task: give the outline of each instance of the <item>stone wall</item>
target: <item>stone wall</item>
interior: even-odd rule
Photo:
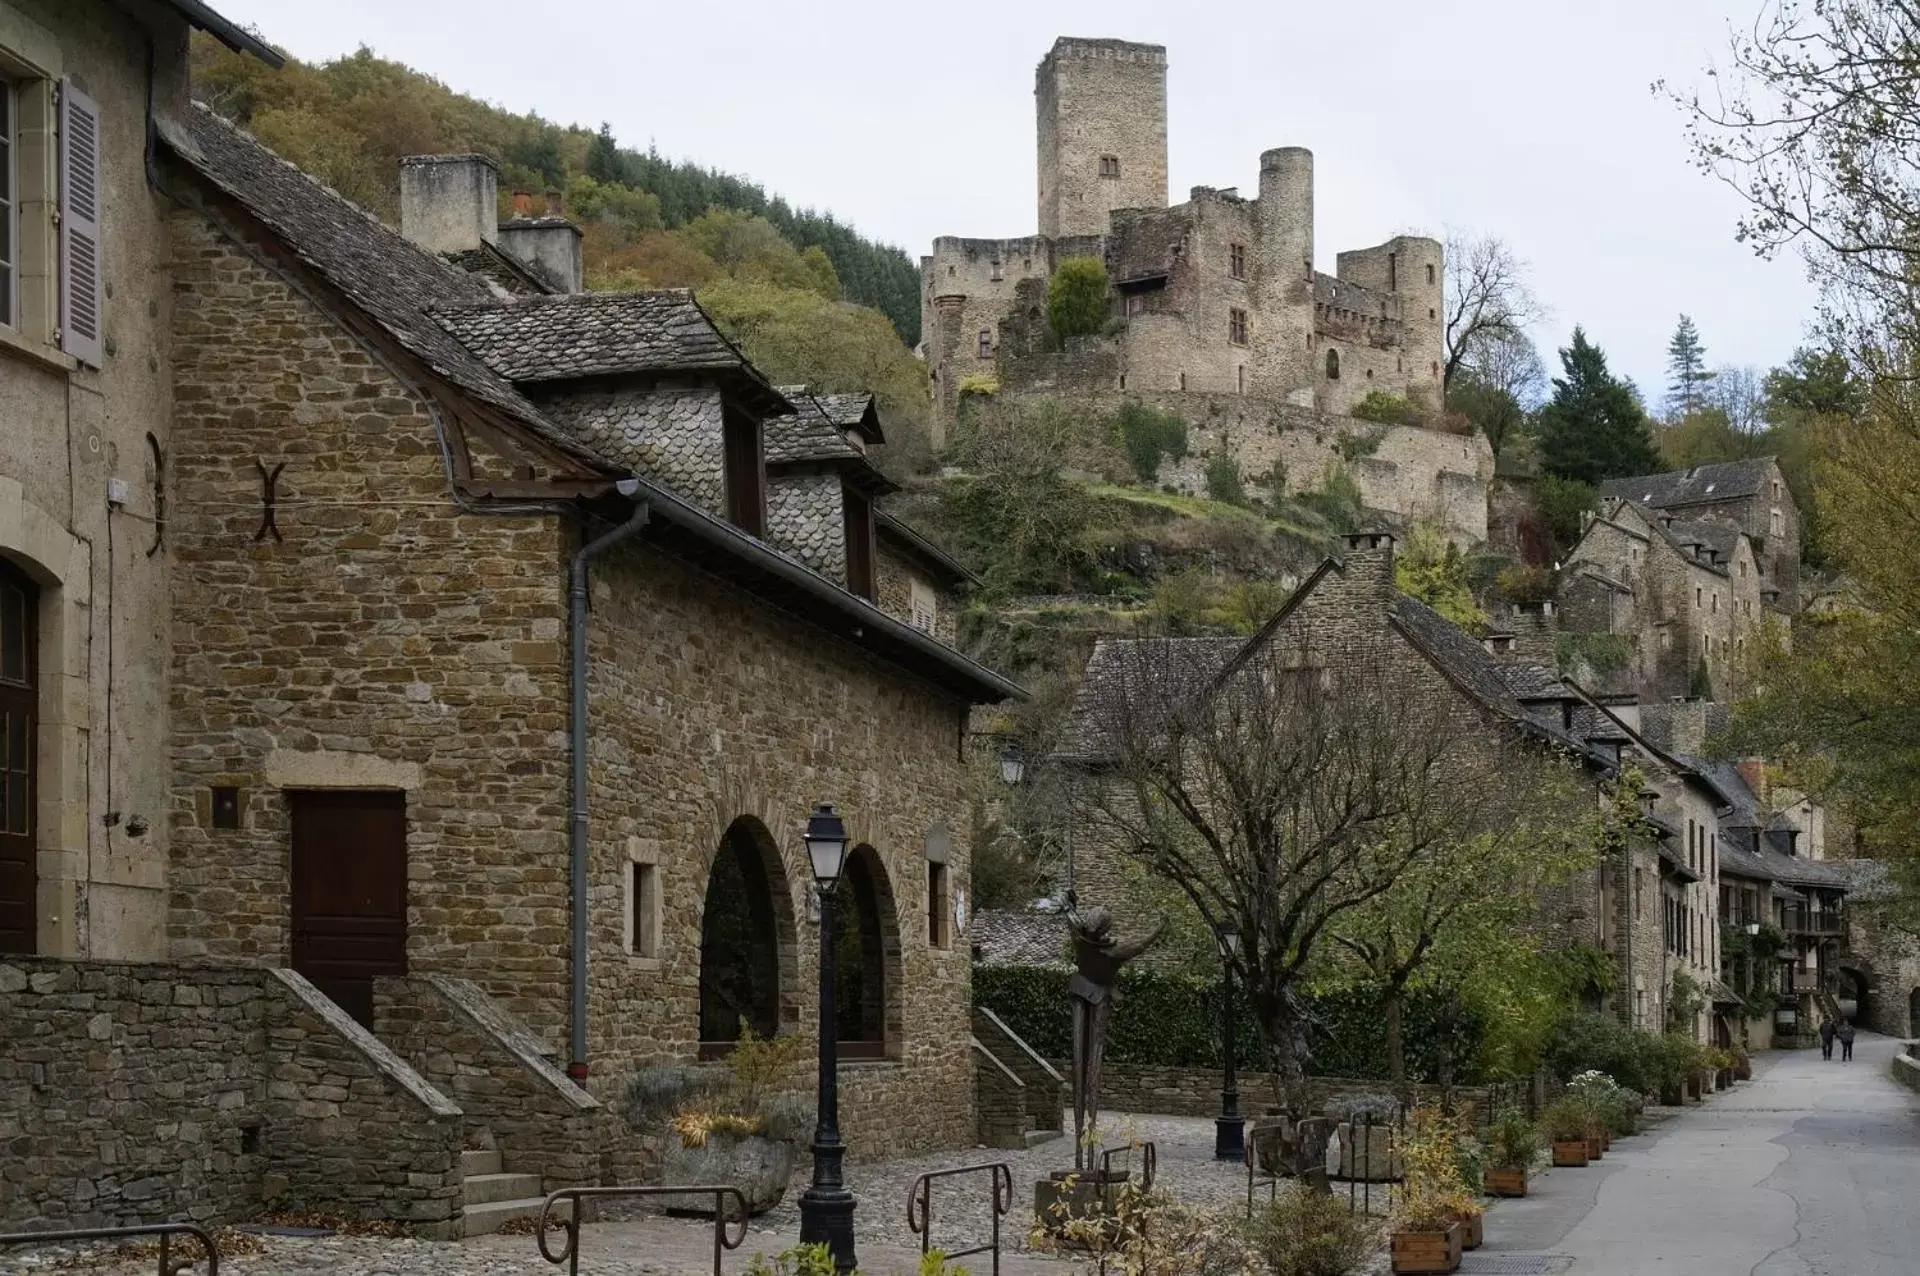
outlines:
[[[1023,1081],[976,1038],[970,1043],[973,1056],[974,1094],[976,1117],[976,1143],[984,1147],[1008,1149],[1025,1149],[1028,1126],[1026,1088]]]
[[[222,1222],[243,1219],[270,1205],[410,1221],[423,1236],[452,1236],[460,1212],[460,1109],[292,972],[275,969],[62,961],[21,957],[0,966],[0,1127],[0,1141],[16,1154],[0,1181],[0,1228],[106,1226],[179,1219]]]
[[[1100,1101],[1103,1112],[1201,1117],[1216,1117],[1221,1111],[1221,1070],[1104,1062],[1101,1070]],[[1305,1081],[1309,1104],[1318,1111],[1337,1100],[1365,1095],[1391,1094],[1391,1085],[1384,1080],[1314,1077]],[[1282,1103],[1278,1075],[1243,1069],[1238,1076],[1242,1114],[1250,1118]],[[1456,1086],[1451,1090],[1455,1104],[1478,1105],[1486,1101],[1487,1090],[1479,1087]],[[1436,1085],[1415,1085],[1416,1102],[1436,1102],[1440,1092]],[[1058,1060],[1055,1066],[1070,1070],[1071,1060]]]
[[[1041,235],[1103,234],[1112,209],[1164,207],[1168,199],[1167,161],[1166,50],[1161,46],[1106,39],[1057,39],[1035,72],[1038,159],[1038,222]],[[1104,176],[1100,164],[1104,155],[1118,159],[1118,174]]]
[[[471,981],[447,976],[381,979],[375,982],[375,1024],[378,1037],[461,1108],[467,1145],[496,1147],[509,1171],[541,1175],[546,1189],[601,1182],[605,1155],[616,1151],[616,1143],[635,1142],[624,1123],[566,1077],[549,1055],[550,1047],[503,1013]]]

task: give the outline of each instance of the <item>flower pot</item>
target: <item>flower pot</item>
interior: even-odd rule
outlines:
[[[759,1215],[779,1204],[788,1186],[795,1158],[794,1145],[760,1136],[713,1135],[699,1148],[685,1148],[678,1138],[669,1138],[662,1157],[661,1180],[662,1186],[688,1186],[724,1183],[739,1187],[746,1199],[748,1215]],[[669,1198],[671,1211],[712,1215],[713,1197]]]
[[[1485,1171],[1485,1185],[1490,1194],[1499,1197],[1524,1198],[1527,1193],[1527,1170],[1523,1168],[1499,1169],[1491,1168]]]
[[[1460,1224],[1455,1223],[1444,1231],[1396,1231],[1391,1236],[1392,1272],[1398,1274],[1444,1274],[1456,1272],[1461,1262],[1463,1230]]]
[[[1583,1167],[1589,1164],[1588,1145],[1584,1138],[1556,1139],[1552,1141],[1552,1164],[1557,1167]]]

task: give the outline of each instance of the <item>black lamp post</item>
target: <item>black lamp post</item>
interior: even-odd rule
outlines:
[[[815,808],[803,836],[817,886],[820,905],[820,1009],[817,1123],[813,1146],[813,1177],[799,1201],[802,1244],[826,1244],[838,1272],[851,1272],[856,1265],[853,1226],[854,1198],[843,1182],[842,1167],[845,1150],[837,1126],[837,1042],[834,998],[836,933],[835,889],[844,865],[848,839],[845,826],[830,803],[821,803]]]
[[[1240,937],[1237,927],[1229,921],[1216,926],[1216,937],[1223,962],[1223,988],[1222,1021],[1224,1070],[1221,1097],[1221,1114],[1216,1120],[1216,1160],[1238,1162],[1244,1158],[1244,1120],[1240,1114],[1236,1064],[1236,1028],[1233,997],[1232,964],[1239,951]]]

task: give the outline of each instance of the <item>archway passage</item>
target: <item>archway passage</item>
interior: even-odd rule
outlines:
[[[35,837],[35,769],[38,744],[36,727],[38,703],[36,658],[37,592],[31,580],[5,560],[0,558],[0,953],[32,953],[37,949],[36,921],[37,851]]]
[[[835,1027],[843,1058],[887,1058],[898,1049],[900,1038],[898,1010],[900,945],[894,901],[883,863],[873,847],[862,844],[849,854],[838,891],[838,924],[835,951]]]
[[[736,819],[724,835],[710,871],[702,915],[700,980],[700,1039],[703,1058],[723,1054],[749,1030],[762,1038],[776,1035],[787,1018],[782,996],[791,962],[793,924],[786,876],[764,825],[750,816]]]

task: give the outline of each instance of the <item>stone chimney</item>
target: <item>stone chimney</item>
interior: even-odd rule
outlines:
[[[1743,779],[1759,800],[1764,808],[1768,803],[1768,782],[1764,762],[1759,757],[1743,757],[1737,763],[1737,770]]]
[[[477,154],[412,156],[401,159],[401,231],[408,240],[434,253],[467,252],[496,241],[498,168],[490,158]]]
[[[550,190],[546,194],[545,215],[532,216],[532,194],[527,194],[524,206],[516,191],[513,219],[499,224],[499,245],[559,292],[577,293],[583,290],[582,235],[578,227],[565,217],[560,191]]]
[[[1384,600],[1391,600],[1395,586],[1395,537],[1387,531],[1375,530],[1346,534],[1345,539],[1344,573],[1348,579]]]

